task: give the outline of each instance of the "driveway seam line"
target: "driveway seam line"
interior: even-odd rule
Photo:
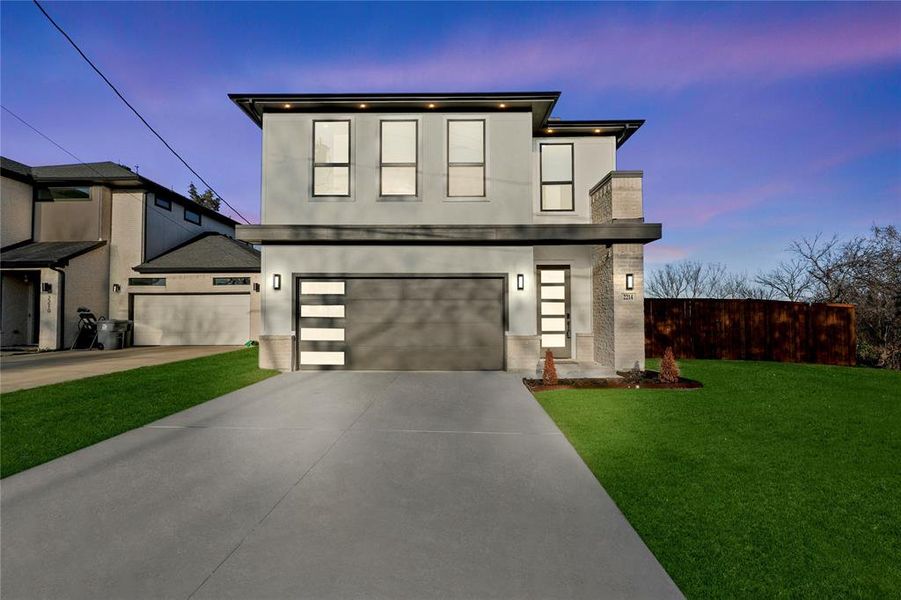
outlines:
[[[347,432],[368,410],[376,400],[377,396],[372,398],[365,408],[347,428],[343,430],[327,448],[301,476],[296,482],[287,489],[285,493],[281,496],[258,522],[244,535],[230,552],[226,555],[197,587],[187,596],[186,600],[191,600],[195,595],[212,577],[218,570],[243,544],[248,537],[253,534],[281,503],[323,459],[337,444]],[[386,389],[392,385],[397,379],[399,375],[396,375],[386,387]]]

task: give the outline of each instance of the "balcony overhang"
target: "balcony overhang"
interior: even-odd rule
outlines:
[[[603,224],[573,224],[471,225],[236,225],[236,239],[256,244],[321,245],[495,245],[509,246],[526,245],[575,245],[644,244],[660,239],[662,235],[662,225],[658,223],[646,223],[639,221],[620,221]]]

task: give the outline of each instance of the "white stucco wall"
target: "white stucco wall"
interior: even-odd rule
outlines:
[[[108,265],[110,246],[105,245],[70,260],[69,265],[65,267],[65,289],[64,330],[63,348],[69,348],[77,334],[77,326],[79,319],[77,313],[78,307],[86,307],[98,317],[109,316],[108,307],[109,298],[107,291],[109,287]]]
[[[532,183],[530,165],[532,122],[530,113],[494,113],[334,114],[266,114],[263,121],[262,224],[423,224],[528,223],[531,219],[529,200]],[[379,198],[379,122],[383,119],[412,119],[419,120],[419,195],[415,201]],[[446,197],[447,119],[486,119],[486,197],[466,199]],[[346,119],[351,119],[351,198],[312,198],[312,121],[319,119]]]
[[[508,333],[512,335],[536,335],[536,301],[533,254],[532,247],[484,247],[350,246],[264,246],[262,252],[263,297],[262,302],[262,335],[289,335],[294,328],[294,308],[292,304],[292,273],[399,274],[500,273],[508,275]],[[275,272],[282,275],[281,290],[272,290],[272,276]],[[525,290],[516,290],[516,275],[520,273],[525,274]]]
[[[545,224],[562,223],[591,223],[591,216],[589,190],[611,171],[616,169],[616,138],[609,136],[598,137],[552,138],[535,138],[532,143],[532,176],[535,182],[532,191],[532,209],[535,223]],[[574,212],[540,212],[540,166],[539,145],[543,143],[573,143],[573,176]]]
[[[109,296],[109,318],[124,319],[128,318],[128,300],[126,291],[128,278],[138,275],[131,269],[142,262],[143,230],[144,191],[129,192],[117,191],[113,193],[112,226],[110,241],[110,259],[108,292]],[[113,283],[121,287],[118,293],[112,290]]]
[[[32,203],[33,193],[31,185],[6,177],[0,177],[0,248],[30,239],[32,235]]]

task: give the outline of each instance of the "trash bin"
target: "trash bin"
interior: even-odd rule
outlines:
[[[98,343],[101,349],[121,349],[127,346],[129,341],[129,333],[132,322],[128,320],[120,320],[107,319],[98,321]]]

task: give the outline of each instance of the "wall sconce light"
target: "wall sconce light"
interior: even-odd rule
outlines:
[[[633,290],[634,288],[634,275],[630,273],[626,275],[626,289],[629,290]]]
[[[52,284],[48,282],[42,282],[41,285],[41,292],[46,293],[52,293]]]
[[[524,290],[524,274],[517,274],[517,290]]]
[[[261,283],[255,283],[254,282],[253,287],[254,292],[260,292],[261,287],[260,284]]]
[[[112,289],[114,293],[120,293],[121,289],[121,288],[120,284],[116,283],[114,285],[113,283]]]
[[[273,275],[273,279],[272,286],[273,284],[273,289],[278,290],[280,290],[281,286],[281,275],[279,274],[275,274]]]

